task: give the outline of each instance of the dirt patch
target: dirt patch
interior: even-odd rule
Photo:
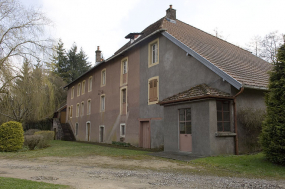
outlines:
[[[2,177],[10,177],[37,181],[58,184],[69,185],[73,188],[80,189],[98,189],[111,189],[115,188],[122,189],[165,188],[163,189],[178,188],[285,188],[285,181],[269,181],[256,179],[230,178],[207,176],[183,174],[179,173],[174,173],[169,170],[176,168],[194,169],[193,167],[183,164],[175,163],[168,161],[163,161],[155,158],[151,158],[148,160],[132,160],[99,156],[91,156],[84,158],[69,158],[47,157],[35,159],[23,160],[0,159],[0,172]],[[168,170],[164,172],[156,171],[156,169],[163,170]]]

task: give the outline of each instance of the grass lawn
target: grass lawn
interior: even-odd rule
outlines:
[[[44,189],[66,189],[70,188],[70,186],[58,185],[41,182],[31,181],[22,179],[8,178],[4,177],[0,177],[0,189],[24,189],[22,188],[29,189],[39,188]]]
[[[24,150],[17,152],[0,152],[0,157],[9,158],[32,158],[52,156],[61,157],[76,157],[74,156],[80,157],[84,157],[94,155],[117,157],[137,159],[145,158],[147,153],[150,153],[147,151],[133,150],[117,148],[97,145],[84,143],[64,141],[54,140],[50,142],[51,146],[45,149],[35,150],[32,151]]]
[[[228,176],[248,177],[253,178],[264,178],[281,179],[285,179],[285,167],[283,166],[276,165],[267,161],[263,153],[257,153],[259,154],[250,155],[228,156],[224,156],[210,157],[193,160],[190,164],[201,166],[208,170],[214,174]]]
[[[279,179],[285,179],[285,167],[273,164],[267,161],[266,160],[264,154],[260,153],[253,155],[225,156],[210,157],[198,159],[188,162],[183,162],[174,160],[170,160],[162,158],[158,158],[159,160],[177,163],[183,166],[186,164],[190,165],[196,169],[172,169],[169,171],[177,172],[181,172],[193,174],[202,174],[222,176],[230,176],[254,178]],[[117,148],[111,145],[104,146],[84,143],[63,141],[51,141],[51,147],[45,149],[30,151],[24,150],[17,152],[0,152],[0,158],[24,159],[29,158],[34,158],[51,156],[60,157],[85,157],[95,155],[113,157],[118,157],[131,160],[147,160],[155,157],[147,155],[148,151],[135,150],[126,148]],[[162,171],[161,169],[156,171]]]

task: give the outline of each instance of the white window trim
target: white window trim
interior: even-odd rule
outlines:
[[[91,92],[92,90],[92,76],[90,76],[88,80],[88,92]]]
[[[76,108],[76,117],[79,117],[80,113],[80,105],[81,104],[77,103]]]
[[[88,99],[87,102],[87,115],[91,115],[91,107],[92,109],[91,104],[91,99]],[[89,102],[90,102],[90,103],[89,104]],[[90,108],[89,109],[89,107],[90,107]],[[89,112],[89,110],[90,110],[90,111]]]
[[[85,139],[86,141],[92,141],[90,140],[91,138],[91,128],[92,130],[91,126],[91,122],[89,121],[87,121],[86,124],[86,134]],[[88,122],[90,125],[90,131],[89,136],[89,140],[88,139],[88,131],[87,126]]]
[[[105,94],[101,94],[103,95],[100,95],[100,112],[105,112],[106,108],[106,98]],[[102,98],[104,95],[104,110],[102,110]]]
[[[106,68],[104,68],[101,72],[101,87],[106,86]],[[105,76],[103,80],[103,72],[105,72]],[[103,82],[103,81],[105,81],[104,85]]]
[[[125,123],[121,123],[120,126],[120,137],[125,137],[126,133],[126,124]],[[125,132],[123,136],[122,132],[122,126],[124,126],[124,130]]]
[[[105,126],[103,125],[99,125],[99,141],[98,139],[99,143],[104,143],[104,135],[103,137],[103,141],[102,142],[100,141],[101,135],[100,128],[103,128],[103,136],[105,132]]]
[[[152,41],[148,44],[148,68],[149,68],[158,64],[159,64],[159,38],[156,39]],[[157,44],[157,62],[153,63],[152,62],[152,47],[156,42]]]
[[[122,97],[122,92],[125,88],[126,92],[126,112],[127,114],[128,106],[128,93],[127,86],[120,88],[120,113],[122,116],[122,99],[123,95]]]
[[[147,102],[148,100],[148,105],[150,105],[158,103],[159,99],[159,76],[154,76],[156,77],[153,77],[149,79],[148,80],[147,86],[148,88],[148,97]],[[149,99],[149,88],[150,90],[149,82],[154,79],[157,79],[157,99],[158,97],[157,101],[150,102]]]
[[[71,99],[75,98],[74,97],[74,85],[71,89]]]
[[[86,80],[85,79],[82,83],[82,87],[81,92],[82,95],[85,94],[85,90],[86,86],[85,88],[86,84]]]

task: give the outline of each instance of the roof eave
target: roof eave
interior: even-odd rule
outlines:
[[[170,34],[167,32],[165,31],[161,33],[164,36],[175,44],[181,48],[189,54],[195,58],[211,70],[229,83],[237,89],[239,90],[242,86],[242,84],[235,79],[219,68],[196,52]]]
[[[269,90],[268,87],[257,86],[247,85],[242,85],[246,88],[251,89],[261,90],[268,91]]]
[[[91,69],[84,73],[76,79],[71,82],[62,88],[66,88],[73,83],[79,79],[84,75],[94,69],[98,66],[105,62],[107,62],[119,56],[123,53],[130,49],[141,42],[156,34],[161,32],[166,31],[166,29],[162,29],[164,28],[157,30],[153,32],[147,36],[133,44],[121,52],[115,55],[114,55],[107,59],[103,61],[98,63],[93,67]]]
[[[206,96],[190,97],[192,98],[182,99],[174,100],[163,102],[158,102],[157,104],[161,105],[161,106],[173,104],[178,103],[186,103],[192,101],[200,100],[211,99],[231,99],[231,100],[235,98],[232,96],[222,96],[208,95],[204,95]]]

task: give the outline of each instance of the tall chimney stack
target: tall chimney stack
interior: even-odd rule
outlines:
[[[174,9],[172,9],[172,5],[170,5],[169,9],[166,10],[166,17],[173,20],[176,20],[176,10]]]
[[[95,51],[96,55],[96,63],[99,62],[101,62],[101,53],[100,48],[101,47],[97,46],[97,50]]]

